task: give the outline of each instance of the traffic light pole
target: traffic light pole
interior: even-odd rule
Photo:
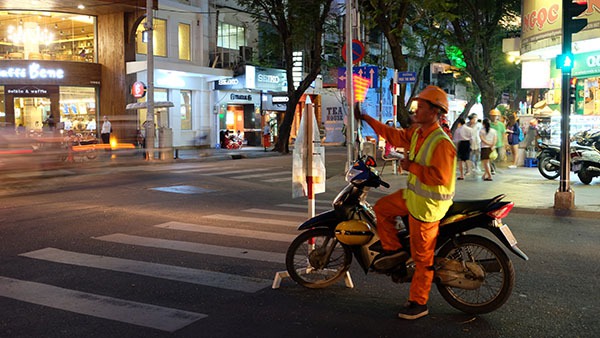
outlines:
[[[569,184],[570,174],[570,116],[571,111],[570,94],[570,84],[574,58],[572,52],[572,35],[582,30],[587,24],[587,18],[576,18],[583,13],[587,7],[587,3],[583,2],[573,2],[573,0],[562,0],[562,55],[556,60],[560,59],[562,72],[561,95],[561,150],[560,173],[560,182],[558,191],[555,194],[555,199],[554,208],[558,210],[574,209],[574,193],[571,189]]]

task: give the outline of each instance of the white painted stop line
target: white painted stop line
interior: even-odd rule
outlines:
[[[54,248],[45,248],[39,250],[26,253],[19,255],[26,257],[59,263],[103,269],[128,273],[208,286],[218,288],[253,293],[265,288],[271,286],[271,281],[263,279],[242,276],[210,271],[140,261],[104,256],[86,254],[67,251]]]
[[[156,329],[164,331],[173,332],[207,316],[206,314],[196,313],[142,303],[130,301],[68,289],[40,283],[19,280],[0,276],[0,296],[26,302],[72,312]]]

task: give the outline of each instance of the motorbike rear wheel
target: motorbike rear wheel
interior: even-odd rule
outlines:
[[[582,183],[588,185],[592,182],[593,178],[593,176],[588,169],[588,166],[584,164],[578,173],[578,177]]]
[[[289,247],[286,256],[286,267],[290,277],[300,285],[310,288],[324,288],[334,283],[344,276],[344,275],[351,265],[352,255],[350,248],[342,244],[336,239],[332,230],[323,228],[316,228],[304,232],[295,238]]]
[[[549,162],[553,159],[549,156],[541,156],[541,157],[538,163],[538,169],[541,175],[546,178],[550,180],[553,180],[560,176],[560,168],[558,168],[554,165]]]
[[[460,261],[475,262],[482,268],[485,273],[483,283],[478,289],[470,290],[447,286],[436,283],[438,290],[442,296],[450,305],[459,310],[471,314],[482,314],[491,312],[501,307],[508,299],[512,291],[515,281],[515,272],[511,261],[504,251],[494,242],[486,238],[473,235],[467,235],[456,238],[455,242],[449,242],[440,249],[437,256]]]

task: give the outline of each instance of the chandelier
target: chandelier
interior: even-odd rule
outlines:
[[[8,39],[17,45],[28,43],[37,44],[43,44],[48,45],[54,42],[54,34],[46,29],[48,28],[41,29],[40,26],[35,23],[26,23],[23,25],[13,26],[9,26],[7,30],[8,35]]]

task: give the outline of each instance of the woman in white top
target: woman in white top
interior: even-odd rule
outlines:
[[[497,134],[495,130],[490,127],[490,122],[487,118],[482,121],[483,127],[479,132],[479,136],[481,140],[481,161],[485,171],[482,177],[483,181],[492,181],[490,161],[490,154],[494,148],[497,140]]]

